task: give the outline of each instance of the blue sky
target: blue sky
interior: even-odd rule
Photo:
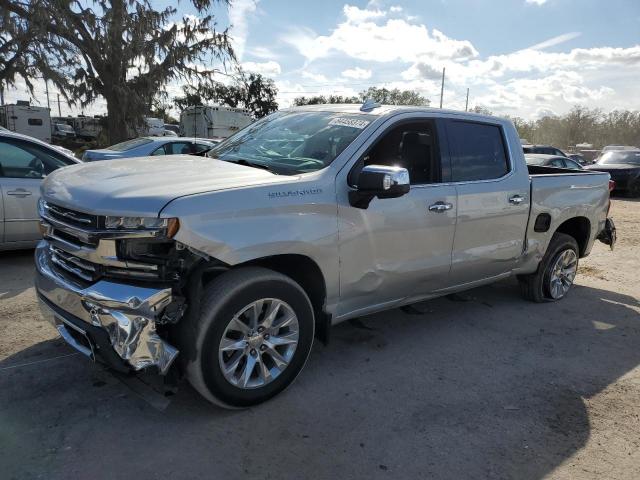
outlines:
[[[436,105],[439,101],[439,76],[444,66],[447,70],[444,104],[451,108],[464,108],[466,88],[470,88],[470,105],[482,105],[494,111],[531,118],[550,113],[564,113],[577,103],[609,110],[615,108],[640,108],[637,86],[640,75],[640,0],[459,0],[346,2],[341,1],[303,2],[237,0],[230,16],[241,19],[239,36],[241,60],[245,66],[273,76],[279,85],[281,103],[286,106],[296,95],[326,93],[354,94],[370,85],[417,89]]]
[[[334,1],[234,0],[230,10],[219,11],[220,28],[230,25],[239,60],[246,69],[262,73],[277,81],[280,106],[288,106],[296,96],[335,93],[351,96],[370,86],[417,89],[435,105],[439,104],[440,76],[443,66],[447,70],[444,107],[463,109],[466,89],[470,88],[470,106],[481,105],[495,112],[532,118],[547,114],[561,114],[578,104],[610,110],[616,108],[640,109],[638,82],[640,78],[640,0],[412,0]],[[188,1],[177,4],[178,17],[194,13]],[[179,84],[168,87],[170,94],[179,92]],[[97,102],[92,113],[102,112],[101,102]],[[161,1],[158,6],[177,3]]]

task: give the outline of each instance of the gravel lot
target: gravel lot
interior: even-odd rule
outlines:
[[[425,315],[410,315],[397,310],[367,317],[335,327],[330,346],[317,345],[301,377],[283,395],[262,406],[243,411],[223,411],[208,404],[185,384],[164,410],[158,409],[101,367],[76,354],[54,335],[54,329],[40,320],[32,284],[32,252],[0,253],[0,477],[5,478],[88,479],[113,478],[285,478],[576,479],[640,479],[640,201],[615,199],[612,212],[618,226],[619,240],[615,253],[599,243],[581,265],[576,287],[561,303],[539,305],[523,302],[514,279],[478,289],[459,297],[438,299],[421,305]]]

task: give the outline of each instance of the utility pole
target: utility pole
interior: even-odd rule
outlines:
[[[49,94],[48,85],[48,81],[49,80],[45,79],[45,87],[47,102],[47,106],[50,112],[51,109],[50,106]]]
[[[57,97],[58,109],[59,117],[62,117],[61,112],[60,99],[60,95],[58,92]]]
[[[467,88],[466,98],[465,111],[466,113],[468,110],[469,93],[469,88]]]
[[[0,80],[0,105],[4,106],[4,85],[2,80]]]
[[[441,87],[440,102],[440,109],[442,109],[443,103],[443,96],[445,77],[445,69],[443,66],[442,79]]]

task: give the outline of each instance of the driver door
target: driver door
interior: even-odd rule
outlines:
[[[0,140],[0,178],[4,209],[4,242],[36,241],[41,237],[38,226],[39,220],[37,210],[37,204],[40,194],[40,185],[44,176],[60,166],[71,162],[67,160],[62,160],[39,145],[5,138]]]

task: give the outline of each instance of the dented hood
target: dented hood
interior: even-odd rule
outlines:
[[[113,160],[85,163],[60,169],[50,174],[42,184],[42,193],[44,200],[76,210],[105,215],[109,214],[151,216],[156,216],[169,201],[182,196],[226,189],[281,182],[292,177],[275,175],[266,170],[203,157],[184,155],[173,155]]]

